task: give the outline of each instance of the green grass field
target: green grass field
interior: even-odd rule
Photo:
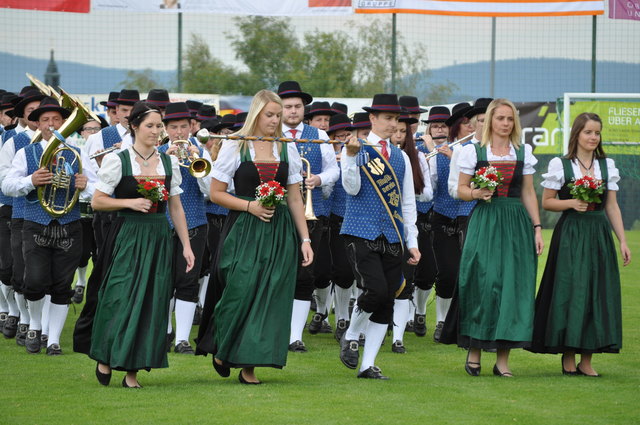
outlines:
[[[621,355],[594,355],[594,367],[603,375],[600,379],[562,376],[559,356],[533,354],[520,350],[512,352],[511,365],[515,379],[501,379],[490,374],[496,357],[485,353],[482,363],[483,371],[479,378],[471,378],[463,370],[465,352],[452,346],[439,345],[432,342],[434,303],[428,307],[429,334],[424,339],[408,333],[404,341],[408,351],[405,355],[391,353],[390,337],[382,348],[377,363],[392,380],[384,382],[356,379],[355,372],[344,367],[338,358],[339,348],[332,335],[304,335],[309,353],[289,355],[287,367],[283,370],[265,369],[256,371],[264,384],[257,387],[240,386],[236,372],[226,380],[215,374],[209,358],[169,354],[170,368],[139,374],[143,390],[127,390],[119,386],[124,373],[114,372],[110,388],[100,386],[94,375],[95,363],[87,357],[71,352],[71,332],[81,307],[71,308],[62,340],[63,356],[29,355],[12,340],[0,340],[0,424],[176,423],[347,424],[419,423],[438,424],[640,424],[640,410],[636,397],[640,388],[640,306],[640,230],[626,233],[634,258],[631,265],[622,270],[624,345]],[[539,279],[546,259],[544,255],[539,264]],[[545,231],[545,244],[550,243],[550,231]]]

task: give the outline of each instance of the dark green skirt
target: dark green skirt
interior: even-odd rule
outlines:
[[[501,197],[492,199],[492,203],[479,202],[471,216],[461,258],[459,277],[459,332],[461,337],[470,339],[470,347],[487,348],[515,348],[529,345],[532,335],[537,262],[532,222],[520,199]]]
[[[117,370],[135,370],[168,367],[166,348],[166,333],[170,300],[172,292],[172,236],[165,213],[150,214],[120,213],[117,234],[115,238],[112,261],[107,270],[99,295],[92,333],[90,357]]]
[[[615,245],[611,233],[611,228],[603,210],[579,213],[573,211],[564,214],[554,230],[547,263],[536,301],[536,311],[534,335],[534,343],[531,351],[545,353],[556,353],[568,351],[574,351],[582,353],[605,352],[618,352],[622,344],[622,332],[620,279]]]
[[[271,221],[267,223],[248,213],[240,213],[225,239],[219,262],[219,274],[225,285],[220,301],[216,304],[213,315],[213,327],[215,350],[215,357],[232,367],[267,366],[281,368],[286,364],[290,331],[291,314],[296,281],[299,248],[297,232],[287,206],[282,204],[277,209]]]

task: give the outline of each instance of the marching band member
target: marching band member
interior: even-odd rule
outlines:
[[[329,202],[323,198],[322,186],[333,186],[340,175],[333,148],[327,144],[303,143],[296,143],[300,156],[306,158],[311,166],[311,170],[304,170],[309,173],[304,180],[304,187],[312,190],[314,212],[318,220],[307,223],[311,237],[313,251],[318,252],[323,231],[327,226],[329,211]],[[283,123],[282,132],[284,136],[296,139],[329,139],[324,131],[303,123],[304,104],[311,104],[312,96],[302,91],[299,84],[294,81],[286,81],[281,83],[278,89],[278,94],[283,102]],[[299,267],[297,284],[291,319],[291,332],[289,350],[295,352],[303,352],[308,351],[301,338],[310,308],[312,294],[314,289],[314,271],[313,267]],[[325,305],[329,290],[325,289],[316,294],[319,299],[318,303]]]
[[[28,114],[28,121],[37,122],[42,135],[42,142],[32,143],[17,151],[13,160],[11,170],[2,183],[3,191],[12,196],[25,196],[24,213],[24,223],[22,231],[24,262],[24,296],[28,301],[30,317],[29,331],[25,343],[27,353],[37,353],[41,351],[42,313],[46,293],[51,295],[47,355],[61,355],[60,337],[67,315],[69,302],[73,292],[70,288],[81,253],[81,231],[79,206],[76,204],[71,211],[57,218],[52,218],[37,200],[35,192],[37,187],[51,184],[55,175],[46,168],[40,168],[40,159],[53,135],[51,128],[59,129],[71,112],[59,106],[57,100],[45,96],[37,109]],[[64,162],[68,169],[67,173],[73,176],[69,190],[79,190],[90,194],[95,180],[91,174],[84,175],[79,173],[79,167],[83,157],[88,162],[86,155],[82,155],[79,149],[72,147],[80,161],[76,157],[71,151],[67,150],[59,154],[55,160]],[[65,197],[64,189],[55,193],[55,200],[60,203]]]
[[[300,159],[295,144],[258,141],[224,141],[212,172],[211,200],[230,210],[225,226],[225,232],[216,270],[219,299],[206,299],[216,305],[207,329],[199,334],[198,350],[214,354],[213,366],[222,377],[230,376],[230,367],[240,368],[239,381],[244,384],[260,384],[254,373],[254,367],[271,367],[282,368],[286,362],[292,302],[296,283],[296,264],[300,255],[303,266],[309,266],[314,259],[304,215],[299,184],[302,179]],[[282,136],[283,102],[275,93],[262,89],[253,98],[245,124],[237,133],[250,136]],[[267,208],[255,199],[257,186],[274,180],[287,190],[286,204]],[[234,182],[235,196],[227,193],[230,181]]]
[[[113,369],[127,371],[122,383],[123,388],[140,387],[137,378],[137,370],[167,367],[165,333],[172,290],[172,240],[170,228],[164,212],[167,207],[182,244],[187,273],[192,269],[195,259],[190,247],[184,212],[179,198],[181,178],[177,158],[158,152],[156,145],[163,128],[162,117],[158,107],[141,102],[134,104],[128,120],[134,144],[119,153],[107,153],[99,173],[99,179],[92,201],[93,209],[119,212],[111,227],[106,244],[111,245],[111,259],[105,272],[94,320],[89,355],[97,362],[95,374],[100,384],[109,385]],[[137,188],[150,177],[160,182],[168,200],[162,194],[156,204],[139,193]]]
[[[163,118],[166,111],[167,106],[170,102],[169,92],[165,89],[153,89],[149,91],[149,92],[145,101],[146,103],[157,106],[161,112]]]
[[[348,195],[344,220],[341,232],[347,241],[347,251],[358,285],[363,289],[353,313],[350,324],[341,341],[340,359],[346,367],[354,369],[358,366],[359,354],[358,336],[366,330],[366,341],[358,377],[372,379],[387,379],[375,365],[375,360],[392,316],[395,293],[402,283],[402,266],[405,243],[410,257],[409,264],[417,264],[420,258],[417,242],[415,199],[411,164],[406,154],[396,147],[390,144],[388,140],[395,130],[402,110],[395,94],[376,94],[373,99],[372,106],[362,108],[369,113],[372,129],[365,146],[352,135],[346,145],[341,155],[342,183]]]
[[[542,207],[550,211],[561,211],[562,215],[554,229],[548,258],[536,301],[533,336],[532,351],[542,353],[562,353],[562,372],[566,375],[600,376],[594,369],[591,362],[594,353],[618,353],[622,345],[622,325],[620,279],[615,246],[611,233],[612,228],[618,238],[624,267],[631,262],[631,253],[626,241],[621,213],[617,201],[618,183],[620,176],[613,160],[606,158],[601,139],[602,121],[598,115],[591,113],[582,113],[576,117],[571,128],[567,157],[550,160],[548,172],[544,174]],[[604,191],[600,196],[601,203],[590,203],[572,198],[569,185],[573,179],[587,176],[603,181]],[[576,365],[575,354],[581,354],[580,363]]]
[[[348,113],[348,109],[347,105],[339,102],[333,102],[331,105],[331,109],[334,113],[335,114],[346,114]]]
[[[537,199],[533,185],[534,166],[537,162],[529,145],[521,145],[521,129],[517,111],[513,103],[505,99],[494,99],[487,108],[485,125],[481,143],[463,146],[458,163],[460,168],[458,195],[463,201],[480,200],[475,208],[468,225],[468,231],[461,257],[459,279],[459,345],[469,347],[464,370],[472,376],[479,376],[481,349],[497,349],[497,358],[492,373],[504,377],[512,377],[507,361],[511,349],[529,346],[532,338],[537,259],[543,248]],[[484,188],[471,187],[471,179],[480,168],[491,165],[502,173],[503,181],[494,191]]]
[[[418,123],[420,119],[421,114],[427,112],[428,110],[420,106],[417,97],[413,96],[399,96],[399,103],[408,114],[410,118],[416,119],[411,125],[411,135],[415,138],[417,134]]]
[[[186,103],[188,106],[191,117],[190,123],[191,127],[189,132],[194,135],[199,131],[200,127],[200,121],[196,118],[199,110],[203,105],[203,103],[195,100],[187,100]]]
[[[187,167],[180,167],[182,177],[180,186],[183,191],[180,197],[186,220],[191,249],[195,257],[194,267],[187,273],[185,260],[182,255],[183,247],[179,237],[175,234],[173,251],[174,271],[173,281],[175,292],[175,308],[176,334],[174,352],[182,354],[195,354],[189,342],[189,337],[198,300],[199,288],[198,281],[207,238],[207,221],[204,194],[209,192],[210,180],[209,176],[198,178],[191,175]],[[192,145],[182,148],[173,143],[180,140],[187,140],[189,136],[191,116],[187,104],[182,102],[168,104],[163,120],[170,142],[159,147],[157,151],[173,155],[179,154],[179,149],[188,149],[187,155],[195,154],[211,163],[209,153],[196,145]],[[173,228],[173,223],[169,216],[169,222]],[[169,311],[169,323],[171,320],[171,311]]]
[[[16,112],[15,108],[25,97],[25,95],[29,92],[43,96],[39,91],[32,86],[24,86],[21,90],[17,98],[12,99],[10,103],[14,105],[3,111],[3,115],[13,120],[12,129],[9,125],[1,135],[2,144],[15,135],[26,130],[28,127],[28,122],[26,117],[19,116],[15,113],[24,111],[20,109]]]
[[[113,126],[117,125],[119,121],[116,109],[117,104],[115,102],[118,98],[121,92],[113,91],[109,94],[107,101],[102,101],[98,103],[106,108],[106,114],[108,118],[109,125]]]

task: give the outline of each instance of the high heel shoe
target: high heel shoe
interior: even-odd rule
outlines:
[[[262,383],[261,381],[253,382],[248,381],[244,378],[243,373],[241,368],[238,378],[240,383],[250,385],[258,385]]]
[[[122,387],[127,388],[133,388],[137,389],[142,388],[142,386],[138,384],[137,386],[129,386],[126,381],[126,374],[122,382]]]
[[[504,377],[512,378],[513,376],[511,372],[502,372],[498,369],[497,364],[494,364],[493,370],[493,374],[497,376]]]
[[[216,358],[214,357],[213,356],[212,362],[215,370],[221,377],[226,378],[230,376],[230,368],[216,362]]]
[[[561,359],[562,371],[563,375],[571,376],[575,376],[581,374],[577,371],[579,370],[574,371],[570,371],[565,369],[564,366],[564,362],[565,354],[563,353],[561,357]]]
[[[468,350],[468,352],[465,364],[465,371],[471,376],[479,376],[481,371],[481,367],[479,362],[470,362],[469,360],[470,350]],[[469,365],[479,365],[476,367],[472,367]]]
[[[96,366],[96,370],[95,371],[96,377],[99,383],[104,386],[108,386],[109,385],[112,374],[111,372],[107,373],[104,373],[100,372],[99,368],[99,364],[97,362]]]
[[[595,374],[588,374],[582,371],[580,367],[580,364],[578,364],[576,368],[576,374],[579,375],[596,378],[601,377],[601,375],[597,373]]]

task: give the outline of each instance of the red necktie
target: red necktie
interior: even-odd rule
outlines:
[[[297,131],[299,130],[295,129],[290,129],[289,131],[293,139],[297,138],[296,137]]]
[[[379,142],[382,148],[381,147],[381,152],[385,159],[388,160],[389,160],[389,153],[387,147],[387,141],[385,140],[380,140],[380,142]]]

